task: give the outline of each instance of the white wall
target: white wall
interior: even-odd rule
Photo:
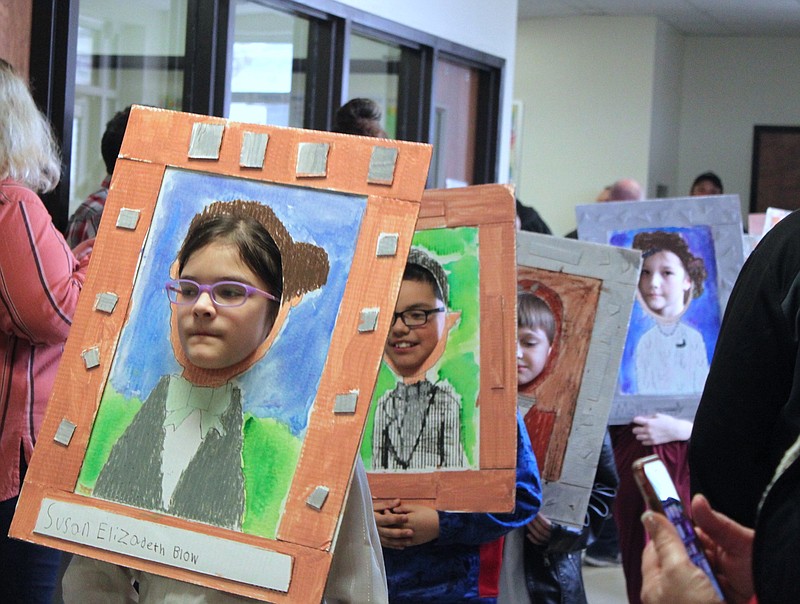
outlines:
[[[800,125],[800,38],[717,38],[686,38],[679,153],[679,181],[686,191],[697,174],[707,170],[714,170],[723,180],[726,193],[739,193],[745,212],[749,208],[753,131],[755,125]]]
[[[681,90],[683,74],[684,38],[668,25],[659,22],[656,33],[656,44],[654,64],[653,98],[647,197],[655,198],[658,185],[666,186],[665,198],[687,194],[679,185],[678,170],[679,129],[681,107],[679,90]]]
[[[523,100],[524,114],[521,180],[517,191],[521,201],[536,208],[557,235],[575,228],[574,206],[593,201],[602,188],[619,178],[630,177],[648,185],[651,121],[657,22],[654,18],[577,17],[520,21],[518,29],[514,98]]]
[[[574,205],[591,201],[602,186],[620,177],[633,177],[646,185],[648,197],[654,197],[657,184],[667,184],[669,197],[687,195],[694,176],[709,169],[721,175],[726,192],[739,194],[745,214],[749,208],[753,129],[755,125],[800,125],[800,38],[686,37],[653,18],[580,17],[521,21],[518,27],[517,58],[514,98],[522,100],[525,106],[520,198],[537,209],[558,235],[574,228]]]
[[[511,104],[514,81],[513,75],[516,52],[517,18],[517,0],[435,0],[405,0],[401,2],[388,2],[384,0],[341,0],[342,3],[450,41],[505,59],[505,78],[502,95],[503,118],[501,125],[502,136],[499,152],[499,173],[503,182],[508,172],[508,154],[510,135]]]

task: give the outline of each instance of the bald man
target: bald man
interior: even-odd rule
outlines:
[[[641,201],[644,197],[642,187],[636,180],[627,178],[616,181],[610,188],[607,201]]]
[[[597,198],[597,202],[626,201],[639,201],[644,199],[644,194],[641,185],[634,179],[627,178],[618,180],[610,186],[605,188]],[[577,230],[573,230],[565,235],[566,238],[574,239],[578,239],[578,235]]]

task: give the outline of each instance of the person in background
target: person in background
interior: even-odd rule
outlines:
[[[639,280],[637,300],[652,324],[637,342],[634,354],[637,394],[674,395],[697,394],[702,392],[709,366],[707,353],[702,334],[695,328],[681,320],[692,300],[702,295],[707,274],[703,257],[693,253],[684,237],[679,233],[660,231],[639,232],[633,238],[632,249],[642,250],[642,266]]]
[[[74,254],[54,226],[46,208],[35,192],[51,191],[60,180],[60,159],[49,124],[36,107],[26,84],[6,61],[0,60],[0,223],[3,241],[0,251],[0,354],[3,360],[0,377],[0,535],[0,602],[34,604],[50,602],[54,590],[60,555],[58,551],[11,539],[7,535],[34,445],[45,414],[45,410],[85,276],[91,242],[86,243]]]
[[[744,264],[728,301],[703,394],[696,415],[689,448],[692,492],[704,494],[715,509],[748,527],[755,526],[759,501],[783,455],[800,434],[800,284],[800,212],[794,212],[779,222],[762,240]]]
[[[647,395],[684,395],[701,393],[708,370],[707,353],[701,332],[681,321],[689,304],[703,293],[707,273],[703,258],[694,254],[681,234],[662,231],[636,233],[631,247],[643,251],[643,262],[638,288],[637,302],[653,323],[637,342],[634,355],[636,378],[636,393]],[[686,460],[687,442],[693,425],[690,421],[659,413],[633,417],[629,426],[612,426],[611,431],[615,456],[621,474],[615,512],[629,599],[635,603],[641,590],[641,553],[645,544],[645,535],[640,524],[630,520],[644,513],[644,505],[630,470],[633,460],[653,452],[661,457],[674,481],[683,502],[689,503],[689,472]]]
[[[638,232],[633,239],[632,248],[641,250],[643,262],[638,287],[637,302],[652,324],[637,341],[634,353],[636,394],[670,396],[698,394],[702,392],[708,370],[707,350],[701,332],[681,320],[690,303],[703,294],[708,276],[703,256],[695,254],[681,234],[663,231]],[[689,470],[686,457],[692,426],[691,421],[660,413],[633,417],[629,426],[612,426],[611,431],[617,465],[621,468],[620,485],[616,506],[617,520],[629,599],[636,603],[641,589],[641,553],[645,545],[645,535],[640,525],[630,520],[643,514],[644,505],[630,470],[633,460],[653,452],[663,460],[685,505],[689,504]]]
[[[516,199],[516,212],[517,230],[551,235],[552,231],[534,208],[522,204],[519,199]]]
[[[86,200],[79,206],[70,218],[67,229],[66,239],[69,245],[73,248],[83,241],[94,238],[97,233],[107,196],[116,161],[119,153],[129,117],[131,106],[129,106],[114,115],[112,119],[108,122],[101,143],[101,153],[108,173],[101,183],[100,189],[88,196]]]
[[[602,568],[620,565],[622,560],[619,545],[619,539],[613,513],[613,504],[610,512],[597,523],[593,523],[591,527],[591,533],[588,540],[588,545],[584,553],[583,562],[588,566]],[[609,446],[611,454],[609,462],[614,468],[614,472],[618,483],[618,476],[616,464],[611,447],[610,434],[607,432],[604,438],[603,447]]]
[[[720,195],[724,193],[724,189],[721,179],[714,173],[709,171],[698,175],[693,182],[690,191],[690,196],[701,196]]]
[[[625,178],[617,181],[612,185],[608,193],[608,199],[605,201],[640,201],[644,199],[644,193],[641,185],[636,180],[629,178]]]
[[[381,125],[382,112],[379,106],[375,101],[365,98],[354,98],[339,108],[336,112],[334,119],[333,132],[380,138],[387,138],[387,134]]]
[[[644,193],[642,187],[635,179],[628,178],[618,180],[611,185],[604,188],[595,200],[600,203],[616,201],[640,201],[644,199]],[[566,234],[565,238],[578,239],[578,234],[577,229]]]
[[[606,185],[596,198],[596,202],[605,202],[609,200],[611,193],[612,185]]]

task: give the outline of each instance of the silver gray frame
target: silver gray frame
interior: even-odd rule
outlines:
[[[743,237],[740,204],[738,194],[706,197],[688,197],[632,202],[611,202],[580,206],[576,208],[579,239],[599,243],[608,243],[610,232],[648,228],[707,226],[711,228],[717,264],[719,306],[721,320],[733,286],[743,262]],[[661,412],[683,419],[693,420],[700,398],[700,394],[684,396],[622,395],[616,387],[609,421],[610,425],[626,425],[637,415],[648,415]]]
[[[522,232],[517,235],[517,265],[601,280],[602,285],[585,365],[576,403],[575,412],[559,481],[543,481],[543,500],[541,511],[547,518],[560,524],[582,528],[595,476],[597,464],[616,387],[617,378],[640,271],[641,255],[640,251]],[[526,412],[533,402],[528,397],[519,396],[519,407]]]

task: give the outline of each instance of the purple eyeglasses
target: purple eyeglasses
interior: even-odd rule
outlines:
[[[190,279],[175,279],[167,282],[165,287],[170,302],[177,305],[187,305],[195,303],[202,293],[208,293],[214,305],[220,307],[237,307],[243,305],[251,295],[258,294],[274,301],[279,302],[278,298],[267,292],[246,284],[234,281],[222,281],[211,284],[200,284]]]

